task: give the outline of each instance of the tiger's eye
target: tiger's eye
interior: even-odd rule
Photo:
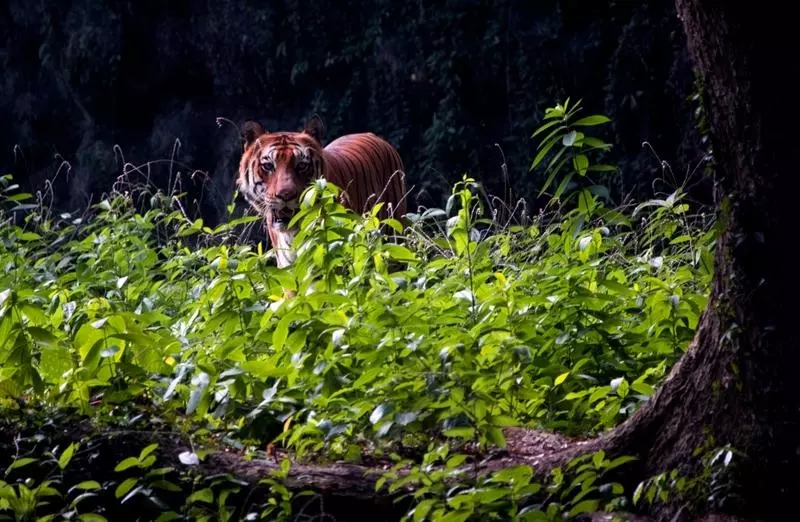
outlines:
[[[266,161],[261,163],[261,168],[265,173],[269,173],[273,172],[275,167],[273,163],[268,161]]]

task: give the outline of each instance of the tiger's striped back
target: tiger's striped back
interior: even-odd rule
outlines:
[[[324,165],[324,177],[341,188],[346,198],[344,204],[359,214],[369,209],[378,202],[385,202],[378,216],[382,219],[388,217],[402,217],[406,212],[407,205],[405,195],[405,175],[403,162],[395,148],[372,133],[362,133],[342,136],[333,141],[323,149]]]

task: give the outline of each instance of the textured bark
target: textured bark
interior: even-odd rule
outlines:
[[[798,274],[793,245],[798,176],[794,133],[782,124],[798,122],[798,110],[792,90],[799,63],[781,51],[790,47],[789,15],[752,2],[731,2],[720,0],[675,0],[684,27],[696,72],[705,84],[719,187],[721,232],[716,251],[716,267],[711,298],[690,348],[649,403],[630,419],[608,435],[600,444],[615,453],[637,454],[642,460],[644,477],[692,462],[692,452],[712,436],[716,445],[730,444],[747,455],[733,478],[737,498],[723,505],[709,507],[761,519],[793,519],[797,514],[792,502],[800,492],[800,476],[797,472],[800,428],[800,397],[794,385],[800,362],[800,330],[797,325]]]

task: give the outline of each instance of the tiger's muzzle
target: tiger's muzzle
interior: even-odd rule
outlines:
[[[297,197],[288,201],[278,198],[274,198],[268,201],[268,210],[270,214],[270,226],[271,226],[280,230],[286,229],[289,223],[296,213],[299,206]]]

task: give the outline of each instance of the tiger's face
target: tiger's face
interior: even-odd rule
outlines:
[[[265,217],[269,231],[284,231],[299,207],[298,198],[311,180],[322,176],[324,167],[322,147],[319,140],[319,132],[317,128],[307,126],[302,132],[266,132],[262,126],[255,122],[247,122],[244,127],[244,149],[240,164],[238,183],[240,191],[255,210]]]

